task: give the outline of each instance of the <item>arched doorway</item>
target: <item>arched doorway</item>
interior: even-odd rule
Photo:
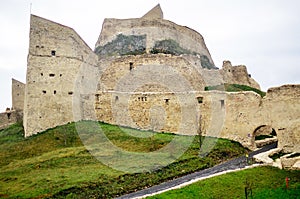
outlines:
[[[253,144],[258,148],[260,148],[266,145],[271,144],[278,141],[277,138],[277,134],[275,130],[275,129],[268,125],[261,125],[256,128],[253,133]]]

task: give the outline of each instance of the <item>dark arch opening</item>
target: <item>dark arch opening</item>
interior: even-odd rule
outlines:
[[[268,125],[261,125],[256,128],[253,133],[253,144],[257,147],[259,148],[272,143],[277,142],[277,134],[275,130],[275,129]]]

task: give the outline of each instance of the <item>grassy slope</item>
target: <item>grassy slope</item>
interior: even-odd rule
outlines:
[[[249,185],[252,189],[252,195],[254,199],[267,198],[277,199],[290,198],[300,198],[300,171],[293,171],[281,170],[277,168],[269,167],[260,167],[256,168],[250,169],[218,176],[198,182],[183,188],[163,193],[163,194],[147,198],[152,199],[158,199],[162,198],[166,199],[177,198],[204,198],[245,198],[245,194],[246,180],[247,180]],[[286,176],[290,178],[289,188],[288,191],[285,187],[285,180]]]
[[[218,90],[230,92],[234,92],[247,91],[253,91],[257,93],[263,97],[267,94],[266,93],[260,90],[249,86],[236,84],[222,84],[224,85],[211,86],[205,87],[206,92],[207,91],[212,90]]]
[[[96,160],[86,149],[82,144],[76,130],[75,124],[73,123],[48,130],[38,135],[27,138],[23,137],[24,133],[21,124],[16,124],[0,132],[0,197],[17,198],[51,197],[62,198],[75,196],[83,198],[92,197],[105,197],[109,198],[115,196],[153,185],[173,178],[179,176],[212,166],[230,158],[235,157],[245,152],[245,149],[237,143],[226,140],[219,139],[214,149],[204,158],[198,158],[199,151],[198,140],[197,136],[188,150],[176,161],[168,166],[153,172],[126,174],[112,169]],[[151,137],[141,138],[131,137],[121,131],[119,127],[101,123],[97,123],[105,133],[112,143],[123,149],[130,151],[138,151],[147,152],[154,151],[166,145],[176,136],[171,134],[164,134],[126,129],[132,133],[141,134],[147,134]],[[90,122],[82,122],[84,131],[90,133],[95,130],[89,127],[96,122]],[[212,138],[207,138],[211,143],[215,140]]]

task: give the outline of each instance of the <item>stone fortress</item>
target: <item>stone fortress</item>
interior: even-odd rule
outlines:
[[[251,149],[259,148],[259,143],[255,142],[255,135],[276,133],[274,139],[278,140],[278,147],[287,152],[300,152],[300,85],[286,85],[269,89],[265,97],[251,91],[236,92],[214,91],[205,91],[205,87],[210,86],[221,85],[225,83],[245,85],[255,88],[260,89],[259,85],[248,73],[245,65],[234,66],[228,61],[224,61],[221,69],[216,67],[201,34],[190,28],[176,24],[163,18],[163,13],[159,4],[141,18],[131,19],[104,19],[103,28],[93,51],[73,29],[68,27],[31,14],[30,29],[30,43],[27,64],[26,85],[13,79],[12,86],[12,109],[0,114],[0,127],[3,128],[12,123],[22,120],[26,136],[30,136],[54,127],[74,121],[85,120],[94,120],[146,130],[148,129],[160,132],[172,132],[177,134],[192,135],[199,133],[199,128],[204,128],[201,134],[234,140]]]

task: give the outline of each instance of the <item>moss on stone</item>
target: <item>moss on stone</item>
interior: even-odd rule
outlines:
[[[114,40],[108,43],[103,46],[99,46],[95,49],[95,53],[100,56],[104,56],[131,55],[135,55],[142,54],[146,53],[146,35],[127,35],[119,34]]]
[[[217,67],[212,64],[209,59],[206,55],[201,55],[200,57],[201,65],[203,68],[212,69],[217,69]]]
[[[167,40],[156,41],[154,46],[150,53],[155,54],[161,53],[168,54],[176,55],[187,54],[192,54],[192,52],[188,50],[183,48],[174,40],[170,39],[165,39]]]

